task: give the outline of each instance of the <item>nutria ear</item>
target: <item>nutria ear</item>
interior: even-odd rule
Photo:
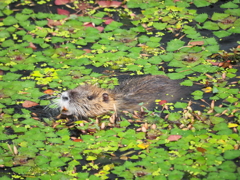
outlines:
[[[109,100],[109,95],[107,93],[103,93],[102,96],[103,96],[103,100],[104,102],[108,102]]]

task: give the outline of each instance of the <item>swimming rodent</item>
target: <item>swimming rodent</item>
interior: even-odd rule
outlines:
[[[118,85],[113,90],[100,88],[94,85],[82,85],[75,88],[62,93],[60,99],[56,103],[60,108],[61,114],[70,115],[74,115],[82,117],[94,117],[100,115],[106,114],[111,111],[127,111],[132,112],[136,110],[140,110],[140,107],[143,106],[150,109],[156,106],[155,99],[165,100],[169,102],[177,101],[183,94],[178,93],[183,86],[180,86],[180,81],[176,80],[170,80],[167,76],[157,75],[153,76],[149,75],[149,76],[134,78],[125,80]],[[138,104],[143,103],[140,105]]]

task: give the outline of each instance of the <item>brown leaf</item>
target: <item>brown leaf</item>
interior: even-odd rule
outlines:
[[[195,148],[198,149],[196,150],[203,153],[207,150],[206,149],[199,147]]]
[[[203,45],[204,43],[204,41],[192,41],[187,44],[194,46],[199,45]]]
[[[48,26],[50,27],[55,26],[62,25],[63,21],[62,23],[62,19],[61,21],[57,20],[47,19],[48,21]]]
[[[91,50],[89,49],[82,49],[87,53],[91,53]]]
[[[27,108],[39,105],[38,103],[31,101],[26,101],[28,100],[24,101],[22,105],[23,107]]]
[[[32,48],[34,50],[38,49],[37,48],[32,42],[30,42],[28,47]]]

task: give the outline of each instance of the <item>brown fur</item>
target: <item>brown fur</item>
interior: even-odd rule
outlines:
[[[99,88],[99,87],[91,85],[87,85],[79,86],[72,90],[67,91],[70,100],[66,102],[62,100],[58,103],[63,111],[63,114],[74,114],[79,116],[88,117],[93,117],[107,113],[115,110],[119,111],[123,111],[123,110],[132,112],[135,110],[140,110],[140,106],[139,103],[143,103],[143,106],[151,109],[156,106],[155,100],[157,99],[166,100],[170,102],[176,101],[182,97],[177,93],[182,87],[179,85],[179,81],[171,80],[164,76],[148,76],[126,80],[121,83],[112,90]],[[66,109],[65,113],[63,109]]]

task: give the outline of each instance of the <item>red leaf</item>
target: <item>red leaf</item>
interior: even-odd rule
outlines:
[[[95,28],[99,30],[99,32],[102,32],[104,29],[105,28],[101,26],[98,26]]]
[[[54,91],[50,89],[48,89],[44,91],[45,94],[49,94],[50,95],[54,94]]]
[[[165,100],[161,100],[159,103],[159,105],[163,105],[164,104],[168,102]]]
[[[62,5],[66,4],[70,2],[70,0],[55,0],[55,5]]]
[[[22,105],[23,107],[27,108],[39,105],[38,103],[30,101],[24,101]]]
[[[98,5],[102,7],[110,7],[111,3],[111,1],[97,1]]]
[[[115,21],[111,18],[107,17],[102,19],[105,19],[105,22],[104,23],[108,25],[109,24],[113,21]]]
[[[180,139],[181,138],[183,137],[180,135],[170,135],[167,139],[170,141],[176,141]]]
[[[77,142],[83,142],[83,140],[81,139],[75,139],[72,141]]]
[[[112,1],[110,5],[112,7],[119,7],[122,3],[123,2],[113,1]]]
[[[89,22],[87,22],[83,24],[85,25],[83,26],[88,27],[95,27],[93,23]]]
[[[71,13],[68,11],[63,9],[57,8],[57,13],[61,15],[69,15]]]

